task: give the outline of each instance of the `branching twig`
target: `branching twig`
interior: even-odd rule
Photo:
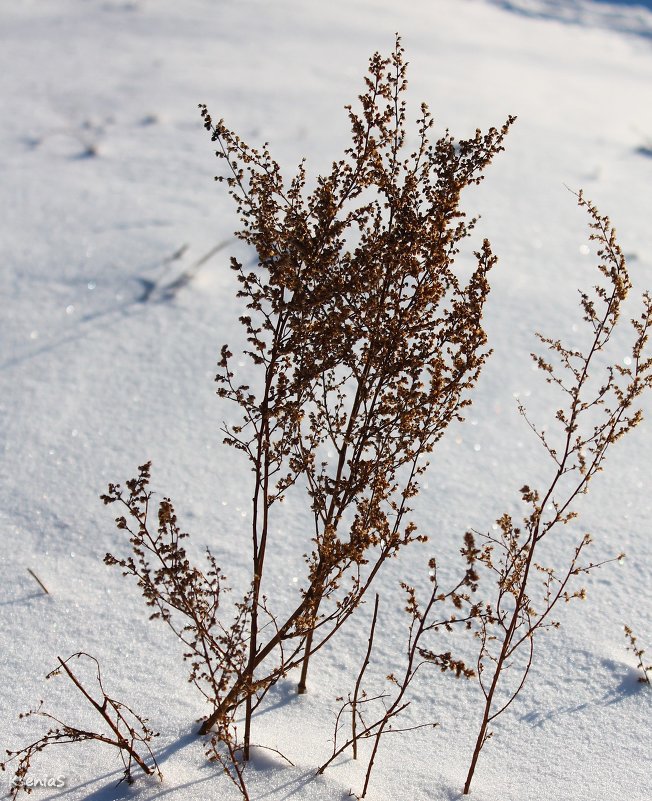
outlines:
[[[652,359],[645,353],[652,321],[652,297],[644,292],[642,314],[632,321],[633,335],[630,357],[623,362],[619,359],[605,368],[600,381],[592,377],[619,321],[622,303],[632,285],[610,221],[579,194],[579,205],[587,208],[591,219],[592,239],[598,243],[600,281],[591,294],[580,292],[580,307],[591,336],[587,350],[568,349],[560,340],[537,335],[549,352],[546,356],[531,354],[538,368],[545,373],[547,382],[560,388],[566,404],[555,413],[560,428],[559,443],[553,447],[550,435],[544,435],[530,421],[523,406],[518,408],[555,463],[551,480],[542,492],[523,485],[520,498],[530,509],[519,528],[507,513],[497,520],[498,535],[484,535],[485,543],[478,560],[496,577],[495,615],[484,618],[479,632],[478,678],[485,700],[481,723],[463,791],[468,795],[480,752],[491,735],[489,724],[512,704],[525,684],[533,660],[535,635],[544,629],[560,625],[550,617],[558,603],[586,597],[585,589],[572,589],[574,579],[614,560],[583,562],[584,550],[592,542],[588,533],[581,536],[566,566],[560,569],[538,563],[539,544],[556,528],[570,523],[578,516],[572,506],[579,496],[586,493],[593,477],[602,470],[607,450],[641,421],[641,412],[633,407],[640,395],[652,385]],[[519,674],[512,687],[506,684],[510,670]],[[542,579],[537,592],[536,575]]]
[[[385,702],[392,694],[385,693],[370,697],[366,695],[359,701],[359,691],[362,677],[369,661],[374,637],[369,637],[369,646],[353,694],[342,707],[336,719],[333,754],[318,770],[319,775],[343,752],[352,746],[356,757],[358,740],[372,739],[373,743],[366,770],[364,785],[359,799],[366,796],[381,739],[385,734],[411,731],[427,727],[436,727],[436,722],[404,727],[395,727],[392,722],[412,703],[404,698],[418,671],[425,664],[435,664],[441,672],[452,671],[457,677],[472,678],[475,672],[466,666],[464,662],[453,657],[450,651],[436,652],[421,644],[424,637],[441,629],[451,631],[459,626],[469,629],[473,621],[489,613],[480,606],[471,602],[471,593],[476,591],[478,578],[475,567],[478,554],[472,535],[467,534],[464,547],[461,552],[467,564],[467,570],[456,586],[446,593],[441,592],[438,584],[436,560],[431,559],[429,565],[432,587],[428,601],[422,609],[419,605],[414,588],[404,583],[402,587],[407,597],[406,610],[412,619],[409,626],[405,669],[400,679],[391,674],[387,677],[394,689],[394,695],[390,703]],[[337,740],[339,720],[346,707],[351,707],[352,715],[357,714],[361,726],[359,730],[354,719],[351,738],[338,747]],[[383,707],[379,717],[372,723],[367,723],[359,708],[361,703],[369,705],[378,700],[382,701]],[[450,602],[456,610],[466,610],[461,616],[458,611],[438,619],[432,619],[433,610],[438,604]],[[372,625],[372,634],[376,623],[378,602],[377,596]]]
[[[158,736],[147,724],[147,720],[136,714],[130,707],[108,696],[104,690],[99,665],[95,658],[83,652],[78,652],[64,660],[57,656],[59,667],[52,671],[46,678],[58,675],[63,671],[103,719],[110,731],[109,735],[93,731],[87,731],[65,723],[50,713],[43,711],[41,702],[36,709],[20,715],[21,718],[37,716],[43,717],[57,725],[36,741],[17,751],[7,751],[8,759],[0,765],[4,772],[8,763],[19,758],[10,795],[12,799],[16,798],[21,789],[30,794],[32,788],[25,783],[34,755],[51,745],[93,740],[118,748],[124,767],[123,781],[132,782],[132,762],[136,763],[146,775],[155,773],[163,779],[149,744],[154,737]],[[96,679],[101,695],[101,702],[95,699],[72,671],[68,663],[73,659],[83,657],[92,661],[96,669]],[[151,767],[137,749],[138,744],[142,744],[152,762]]]

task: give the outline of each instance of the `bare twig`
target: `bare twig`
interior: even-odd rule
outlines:
[[[379,595],[376,594],[367,650],[355,684],[351,706],[351,717],[353,758],[357,760],[357,730],[356,730],[358,710],[358,702],[361,684],[366,669],[369,663],[373,644],[374,635],[378,612],[379,600]]]
[[[639,682],[645,683],[649,686],[652,685],[650,674],[652,674],[652,664],[648,665],[645,665],[644,660],[645,650],[636,644],[638,639],[633,633],[632,629],[628,626],[624,624],[624,629],[625,635],[628,641],[627,650],[631,651],[637,658],[637,666],[642,674],[639,678]]]
[[[31,568],[27,568],[27,572],[32,576],[41,588],[42,589],[44,593],[49,595],[49,591],[48,590],[35,573]]]

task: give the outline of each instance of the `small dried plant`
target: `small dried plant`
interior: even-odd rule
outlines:
[[[53,715],[43,710],[43,700],[35,710],[21,714],[20,719],[35,716],[43,717],[55,724],[41,738],[17,751],[7,750],[8,759],[0,764],[0,769],[5,772],[7,764],[18,758],[17,767],[9,796],[14,800],[22,790],[29,794],[33,789],[26,781],[34,756],[51,745],[81,742],[92,740],[117,748],[123,763],[124,771],[121,781],[134,782],[132,773],[134,762],[147,776],[156,773],[162,781],[162,776],[150,746],[152,739],[159,735],[148,726],[148,721],[137,714],[128,706],[108,696],[103,685],[99,664],[95,658],[84,652],[78,652],[64,660],[57,657],[60,666],[47,675],[46,679],[65,673],[85,698],[104,720],[108,729],[108,733],[85,730],[65,723]],[[100,692],[100,700],[92,696],[69,666],[72,659],[82,659],[91,660],[95,667],[97,685]],[[146,761],[148,756],[152,764]]]
[[[392,55],[371,57],[359,113],[348,107],[352,144],[308,192],[304,163],[288,182],[267,148],[253,149],[201,106],[201,114],[228,174],[217,179],[226,182],[243,224],[237,236],[257,254],[258,268],[246,269],[235,257],[231,261],[245,310],[240,318],[249,344],[245,351],[254,377],[248,385],[238,381],[230,347],[223,346],[217,378],[219,396],[237,405],[241,422],[224,426],[225,443],[241,452],[252,468],[251,579],[231,621],[223,623],[218,610],[223,578],[209,553],[207,573],[191,565],[179,543],[182,537],[169,499],[159,505],[157,532],[149,528],[149,464],[123,490],[114,484],[103,501],[123,504],[129,513],[117,518],[118,527],[129,532],[133,557],[106,559],[137,579],[148,602],[184,643],[192,666],[191,678],[213,706],[199,733],[213,733],[231,755],[237,752],[233,724],[237,711],[244,707],[242,760],[249,759],[252,713],[271,686],[292,669],[301,667],[299,691],[305,691],[310,657],[332,638],[359,604],[385,561],[411,542],[424,539],[409,516],[428,457],[450,422],[460,418],[489,353],[481,320],[489,292],[488,274],[496,260],[486,239],[476,253],[466,281],[454,263],[462,242],[476,223],[459,209],[462,190],[481,181],[483,171],[500,150],[511,122],[457,142],[448,132],[431,142],[433,118],[423,103],[413,149],[408,152],[405,92],[407,87],[405,54],[398,37]],[[273,522],[286,492],[305,489],[304,504],[314,522],[305,539],[306,576],[290,612],[282,615],[265,600],[266,554],[274,547]]]
[[[477,590],[478,575],[475,567],[479,552],[471,533],[467,533],[461,552],[467,565],[465,573],[455,586],[447,592],[442,591],[439,584],[436,561],[433,557],[429,563],[429,578],[432,586],[426,602],[423,606],[419,604],[415,588],[404,581],[401,586],[406,595],[406,611],[410,618],[403,674],[398,677],[392,673],[387,678],[392,690],[370,696],[362,687],[363,678],[370,661],[378,613],[379,598],[376,594],[367,650],[352,693],[341,707],[336,718],[332,755],[318,770],[319,775],[341,754],[351,747],[354,760],[358,757],[359,741],[372,740],[372,746],[368,760],[363,787],[358,799],[366,796],[381,739],[385,734],[404,732],[426,727],[435,727],[437,723],[428,723],[398,728],[394,720],[411,705],[411,700],[406,700],[406,695],[419,670],[426,665],[434,665],[442,672],[451,672],[458,678],[473,678],[476,673],[461,660],[455,658],[449,650],[443,651],[425,647],[424,639],[441,631],[451,632],[457,628],[471,629],[473,622],[483,617],[488,612],[482,605],[473,601],[472,596]],[[344,742],[339,742],[339,734],[346,711],[350,712],[351,734]],[[454,611],[435,619],[435,610],[446,604],[452,605]],[[367,709],[381,705],[380,713],[370,723]]]
[[[125,575],[135,578],[148,606],[154,609],[149,619],[159,619],[166,623],[183,645],[183,657],[190,665],[189,680],[212,706],[219,705],[232,683],[245,674],[246,667],[248,619],[250,604],[248,596],[233,605],[233,612],[228,626],[223,622],[222,597],[229,589],[224,576],[210,551],[206,550],[206,566],[204,571],[191,564],[182,542],[189,535],[180,530],[174,508],[170,500],[165,498],[157,504],[152,503],[153,492],[149,489],[151,464],[147,463],[139,467],[138,477],[126,482],[126,488],[112,484],[101,498],[106,505],[118,504],[122,512],[116,519],[117,527],[129,534],[132,556],[119,559],[107,553],[104,560],[107,565],[120,567]],[[207,755],[211,761],[219,763],[247,801],[249,797],[238,755],[239,748],[235,723],[235,707],[231,706],[216,720]]]
[[[246,635],[249,604],[246,596],[242,603],[235,604],[235,614],[228,627],[224,625],[219,615],[223,594],[228,591],[225,578],[210,551],[206,551],[206,567],[204,571],[191,564],[182,542],[189,535],[180,530],[174,508],[170,500],[165,498],[157,504],[152,503],[152,492],[149,488],[151,463],[140,465],[138,476],[126,482],[126,489],[113,483],[101,498],[106,505],[118,504],[121,513],[116,519],[116,526],[129,534],[132,555],[121,559],[107,553],[104,560],[107,565],[120,567],[125,575],[135,578],[148,606],[154,609],[149,619],[160,619],[168,625],[183,644],[185,658],[190,664],[189,680],[211,704],[219,703],[236,676],[242,676],[246,662]],[[155,523],[150,519],[155,514]]]
[[[584,553],[592,538],[583,533],[572,547],[569,560],[561,569],[539,561],[550,534],[578,517],[573,505],[580,495],[585,494],[593,477],[602,470],[608,449],[641,421],[641,413],[634,405],[641,394],[652,385],[652,360],[645,352],[652,320],[652,297],[644,293],[642,314],[632,321],[631,357],[610,363],[608,346],[621,315],[621,307],[631,286],[624,258],[609,220],[579,193],[579,205],[586,208],[590,217],[591,239],[597,243],[601,281],[591,293],[580,292],[580,303],[584,320],[590,335],[587,349],[566,347],[560,340],[537,335],[549,353],[545,356],[532,354],[535,363],[566,400],[555,416],[561,429],[558,444],[551,439],[555,435],[533,425],[522,405],[519,410],[539,439],[554,466],[550,482],[542,491],[523,486],[519,494],[529,510],[518,527],[507,513],[497,520],[494,533],[484,534],[478,560],[495,578],[496,593],[491,613],[481,618],[477,674],[484,698],[483,714],[463,792],[468,795],[480,752],[491,735],[490,724],[511,705],[524,686],[533,661],[535,637],[540,631],[560,625],[551,616],[558,603],[585,598],[586,590],[576,586],[574,580],[606,563],[585,561]]]
[[[242,756],[242,748],[238,743],[237,728],[231,716],[216,722],[206,754],[211,762],[219,764],[223,772],[235,786],[240,793],[244,801],[251,801],[245,778]]]
[[[634,654],[638,660],[637,667],[643,674],[639,677],[639,682],[645,683],[649,686],[652,685],[650,674],[652,674],[652,664],[645,665],[644,661],[645,651],[637,645],[638,639],[634,634],[632,629],[628,626],[624,624],[624,630],[625,636],[628,642],[626,649]]]

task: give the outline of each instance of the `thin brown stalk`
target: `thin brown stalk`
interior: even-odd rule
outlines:
[[[368,641],[367,651],[356,680],[351,705],[351,718],[353,759],[357,759],[357,726],[358,702],[362,680],[366,669],[369,663],[373,644],[374,635],[377,619],[379,603],[379,595],[376,593],[372,619]]]
[[[30,574],[35,580],[41,588],[42,589],[44,593],[49,595],[49,591],[48,590],[35,573],[31,568],[27,568],[27,570]]]
[[[587,208],[591,219],[592,239],[598,243],[599,271],[603,281],[590,293],[580,292],[582,315],[592,335],[586,351],[570,349],[557,340],[537,335],[548,350],[547,356],[532,354],[537,367],[544,372],[547,382],[558,387],[566,397],[566,405],[558,410],[555,418],[562,427],[559,446],[553,447],[550,437],[531,423],[523,406],[519,410],[556,464],[550,482],[542,492],[525,485],[521,490],[521,499],[530,509],[521,529],[505,514],[497,522],[499,536],[484,535],[486,543],[478,560],[495,575],[497,594],[494,614],[483,619],[479,635],[478,678],[485,698],[481,721],[464,787],[464,794],[469,794],[480,754],[490,736],[490,724],[512,704],[525,685],[533,662],[534,638],[542,630],[560,625],[550,617],[558,603],[586,597],[585,589],[569,591],[572,580],[613,560],[584,563],[580,561],[592,538],[584,533],[566,566],[561,569],[538,564],[539,543],[559,526],[567,525],[578,516],[572,507],[579,496],[586,493],[594,476],[601,471],[608,449],[641,421],[641,413],[632,407],[642,393],[652,385],[652,358],[643,356],[652,326],[652,299],[646,292],[643,296],[643,313],[632,321],[631,366],[622,367],[620,360],[604,369],[604,376],[597,388],[590,380],[599,354],[605,352],[620,318],[621,307],[632,284],[611,223],[579,194],[579,205]],[[517,669],[521,675],[513,686],[508,683],[507,675]],[[540,589],[533,583],[536,575],[544,577]],[[526,656],[516,668],[521,649],[526,648]],[[499,649],[497,654],[491,650],[496,643]]]

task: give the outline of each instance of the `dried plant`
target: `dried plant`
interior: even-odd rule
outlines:
[[[489,291],[487,275],[496,260],[486,239],[475,257],[475,266],[465,284],[453,266],[461,244],[475,226],[460,209],[461,190],[482,180],[482,171],[500,150],[512,118],[503,127],[456,142],[448,132],[431,143],[432,117],[422,104],[415,149],[406,154],[406,65],[399,37],[391,57],[372,56],[359,114],[347,106],[353,142],[328,175],[317,177],[315,190],[307,191],[304,163],[287,183],[265,144],[261,151],[249,146],[221,122],[214,124],[204,105],[201,114],[229,174],[224,177],[243,224],[237,236],[257,252],[258,268],[249,271],[232,258],[245,311],[242,317],[255,386],[237,383],[230,348],[223,346],[217,378],[219,396],[238,405],[241,424],[224,427],[225,443],[243,453],[252,467],[251,581],[231,620],[225,622],[219,599],[224,591],[223,576],[209,552],[206,573],[189,563],[171,502],[165,498],[158,507],[158,527],[150,526],[149,463],[125,487],[111,485],[103,502],[122,504],[127,513],[117,517],[118,528],[129,533],[133,556],[105,559],[136,579],[148,603],[184,643],[193,681],[213,707],[199,733],[213,732],[219,758],[231,759],[240,752],[233,727],[236,714],[244,705],[243,760],[249,759],[252,713],[272,685],[293,668],[301,666],[300,691],[305,691],[309,657],[331,639],[359,604],[384,562],[412,541],[424,539],[408,516],[430,453],[450,422],[460,418],[488,354],[481,316]],[[296,486],[315,522],[305,541],[306,577],[290,613],[280,617],[264,597],[265,563],[273,517],[286,493]],[[245,793],[236,764],[230,774]]]
[[[151,463],[139,467],[139,476],[126,482],[126,489],[112,483],[101,498],[106,505],[118,504],[122,512],[116,519],[117,528],[128,533],[133,556],[119,559],[106,553],[104,563],[122,568],[123,574],[133,576],[141,589],[147,605],[155,609],[149,619],[161,619],[169,626],[184,646],[184,658],[190,662],[190,680],[211,705],[219,703],[236,677],[243,675],[246,662],[247,619],[249,612],[248,598],[235,605],[235,615],[227,628],[219,618],[221,598],[226,591],[225,578],[211,553],[207,549],[205,572],[191,564],[182,542],[189,535],[180,530],[174,508],[170,500],[165,498],[155,507],[156,525],[151,524],[153,492],[149,489]]]
[[[49,746],[92,740],[118,748],[124,767],[123,781],[133,782],[132,769],[135,762],[146,775],[156,774],[163,779],[150,746],[152,739],[158,735],[147,724],[147,720],[141,717],[126,705],[108,696],[103,685],[99,664],[95,658],[84,652],[78,652],[64,660],[57,657],[60,666],[47,675],[46,680],[64,672],[86,699],[104,720],[109,730],[109,734],[81,729],[63,722],[58,718],[42,709],[43,700],[35,710],[21,714],[20,719],[38,715],[56,724],[35,742],[17,751],[7,750],[8,759],[0,765],[0,769],[5,772],[7,763],[19,759],[10,793],[10,798],[15,799],[22,790],[29,794],[33,789],[26,781],[34,756]],[[100,701],[93,697],[73,672],[68,664],[72,659],[90,659],[96,670],[96,680],[101,696]],[[151,765],[147,764],[146,757],[137,750],[142,745],[151,760]]]
[[[235,786],[241,794],[244,801],[251,801],[245,779],[242,760],[242,750],[238,743],[237,730],[231,717],[216,721],[215,731],[211,738],[207,755],[210,761],[218,763],[221,767],[223,772]]]
[[[370,660],[378,612],[378,594],[375,602],[367,650],[352,693],[340,709],[336,718],[332,755],[318,770],[319,775],[341,754],[352,747],[353,758],[357,759],[359,741],[371,739],[373,743],[368,761],[363,788],[358,798],[366,796],[381,739],[385,734],[404,732],[426,727],[436,727],[436,722],[397,728],[394,719],[410,706],[411,701],[404,699],[419,670],[426,665],[435,665],[442,672],[453,672],[456,677],[471,678],[476,674],[462,660],[454,658],[450,650],[442,651],[425,647],[424,638],[440,631],[450,632],[460,627],[469,631],[474,621],[481,619],[488,611],[481,604],[473,602],[471,595],[477,591],[478,574],[475,569],[479,553],[471,533],[467,533],[461,552],[467,565],[464,575],[450,591],[442,592],[439,585],[436,560],[432,558],[429,563],[429,575],[432,586],[426,603],[422,607],[418,602],[415,588],[403,582],[401,586],[406,595],[406,611],[410,618],[407,641],[404,670],[400,678],[393,674],[387,676],[392,690],[371,696],[361,688],[363,677]],[[342,719],[348,709],[351,715],[351,736],[343,743],[337,742]],[[442,604],[451,604],[454,611],[434,620],[435,611]],[[373,722],[367,721],[366,709],[380,704],[381,710]]]
[[[548,351],[546,356],[531,354],[537,366],[565,400],[555,417],[560,429],[557,442],[553,440],[554,434],[534,425],[521,405],[520,411],[540,441],[554,465],[551,479],[542,491],[523,486],[520,497],[529,510],[518,527],[507,513],[496,522],[495,533],[486,534],[477,560],[495,577],[496,594],[491,614],[482,618],[478,636],[481,641],[476,671],[484,697],[483,716],[463,792],[468,794],[481,750],[491,735],[490,724],[511,705],[525,684],[533,659],[535,637],[541,630],[560,625],[550,616],[559,602],[585,598],[585,588],[577,588],[573,579],[605,564],[584,561],[584,551],[592,539],[587,533],[580,536],[571,550],[569,561],[560,568],[540,562],[549,535],[577,518],[573,503],[588,490],[590,481],[602,470],[607,450],[641,421],[641,411],[634,408],[638,398],[652,383],[652,359],[645,354],[652,318],[652,297],[644,293],[642,314],[632,321],[631,357],[610,363],[609,345],[621,314],[621,307],[631,285],[625,262],[610,221],[579,194],[579,205],[585,207],[590,215],[591,239],[597,243],[601,279],[591,292],[580,292],[580,306],[590,339],[585,349],[570,348],[557,339],[537,335]]]
[[[337,631],[359,603],[384,561],[421,536],[407,516],[428,456],[452,419],[459,419],[488,354],[481,319],[489,288],[487,273],[496,261],[486,240],[476,255],[477,266],[465,285],[452,267],[460,245],[475,225],[459,208],[461,190],[480,181],[482,171],[500,150],[512,117],[504,126],[456,143],[448,132],[433,143],[429,137],[434,123],[425,104],[418,120],[416,149],[406,155],[406,64],[399,38],[391,57],[372,56],[359,113],[348,107],[353,142],[328,175],[318,177],[314,191],[307,192],[304,164],[288,183],[265,145],[261,151],[247,145],[220,121],[215,125],[204,106],[201,113],[227,169],[226,181],[243,223],[237,236],[257,252],[258,270],[248,271],[232,258],[247,312],[240,318],[251,346],[246,352],[258,377],[256,387],[238,383],[228,346],[222,348],[218,395],[240,406],[242,423],[224,427],[227,444],[241,451],[253,466],[252,559],[247,666],[201,728],[204,733],[228,710],[245,702],[244,754],[247,759],[252,706],[268,686],[301,663],[300,692],[305,690],[309,659]],[[287,490],[303,484],[314,523],[305,583],[293,611],[281,621],[273,610],[274,632],[261,638],[261,601],[272,516]]]
[[[189,680],[213,707],[221,704],[231,685],[245,675],[247,660],[247,637],[250,600],[247,596],[235,605],[228,626],[223,621],[225,615],[221,607],[222,595],[228,591],[224,576],[210,551],[206,551],[206,567],[204,571],[191,564],[182,542],[188,535],[180,530],[174,508],[170,500],[165,498],[157,505],[152,503],[152,492],[149,488],[150,476],[150,462],[140,466],[138,477],[126,482],[126,488],[111,484],[102,499],[105,504],[118,504],[124,513],[115,518],[118,529],[128,532],[133,556],[120,559],[106,553],[105,564],[122,568],[123,575],[135,577],[148,606],[155,608],[149,619],[160,619],[168,625],[184,646],[183,656],[190,664]],[[248,795],[242,769],[236,757],[239,748],[235,723],[236,706],[225,707],[223,714],[215,721],[214,732],[207,753],[210,760],[219,763],[247,801]],[[156,518],[155,526],[150,521],[152,513]]]
[[[643,674],[639,677],[639,682],[645,683],[649,686],[652,685],[650,678],[650,674],[652,673],[652,664],[645,665],[644,660],[645,650],[637,646],[638,639],[633,633],[632,629],[628,626],[624,624],[624,630],[626,638],[628,642],[626,649],[632,652],[638,660],[637,667]]]

